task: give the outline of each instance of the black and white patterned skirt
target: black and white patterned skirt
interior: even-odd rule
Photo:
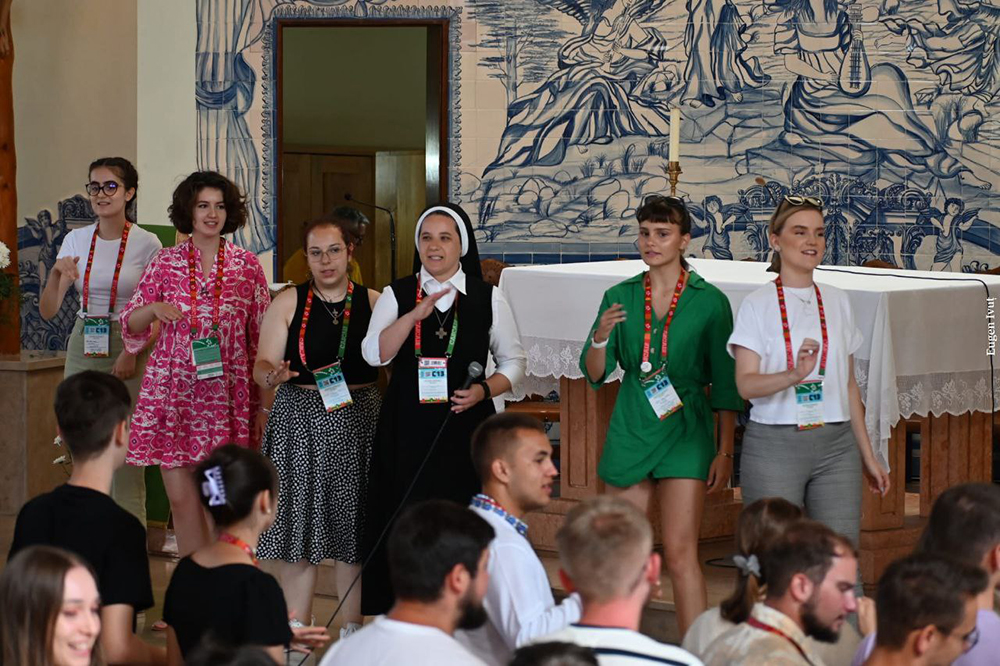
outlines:
[[[262,453],[273,461],[278,473],[280,486],[277,513],[274,524],[260,537],[257,552],[259,558],[296,562],[308,559],[313,565],[329,558],[351,564],[360,564],[368,477],[372,453],[372,445],[381,405],[381,396],[375,385],[352,390],[352,404],[332,412],[325,412],[319,392],[284,383],[279,388],[265,431]]]

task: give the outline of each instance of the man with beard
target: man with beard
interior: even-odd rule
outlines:
[[[662,643],[638,632],[644,606],[660,585],[661,558],[653,549],[653,532],[647,517],[630,502],[622,498],[604,495],[586,501],[571,509],[557,535],[558,550],[562,566],[560,577],[566,589],[579,592],[583,600],[583,614],[580,622],[539,640],[539,642],[564,641],[592,648],[601,666],[635,666],[663,663],[679,666],[702,666],[698,659],[679,647]]]
[[[558,631],[579,620],[581,612],[581,598],[575,593],[556,606],[545,569],[527,539],[527,525],[522,521],[527,512],[543,508],[549,504],[554,480],[558,473],[551,459],[552,448],[541,422],[528,415],[506,412],[489,417],[477,428],[472,439],[472,461],[482,483],[483,492],[472,499],[471,508],[494,528],[497,536],[490,546],[489,574],[490,580],[484,603],[490,621],[478,630],[458,632],[455,637],[481,659],[494,666],[503,666],[508,663],[514,650],[538,637]]]
[[[864,666],[949,666],[975,646],[978,639],[977,620],[977,597],[987,589],[988,577],[983,569],[975,565],[933,555],[914,555],[890,564],[880,579],[876,598],[878,635],[874,651]],[[990,663],[997,663],[995,652]]]
[[[807,520],[792,526],[765,551],[763,562],[763,583],[766,587],[766,600],[755,605],[748,620],[724,633],[711,643],[702,657],[706,666],[736,665],[741,666],[823,666],[823,661],[803,642],[806,635],[823,642],[836,642],[848,614],[856,611],[857,605],[854,592],[857,576],[857,554],[850,541],[819,522]]]
[[[452,638],[456,629],[474,629],[486,622],[486,613],[482,604],[489,580],[487,564],[490,557],[488,547],[494,535],[494,528],[472,511],[444,500],[432,500],[419,503],[406,511],[393,527],[388,540],[388,559],[391,581],[396,600],[391,610],[348,638],[337,642],[325,655],[320,666],[439,666],[443,664],[459,666],[485,666],[484,662],[471,654]]]

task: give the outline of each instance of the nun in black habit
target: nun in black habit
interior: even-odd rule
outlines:
[[[373,556],[363,572],[362,611],[366,616],[388,612],[393,602],[385,549],[386,539],[374,547],[406,493],[449,411],[453,413],[406,501],[407,506],[426,499],[447,499],[465,506],[481,487],[471,461],[470,442],[474,428],[495,412],[492,397],[507,392],[523,378],[527,359],[509,306],[498,288],[484,282],[470,217],[457,205],[447,203],[429,207],[418,219],[415,232],[416,253],[414,274],[396,280],[384,290],[373,311],[362,351],[367,362],[375,367],[394,363],[376,433],[368,489],[364,551]],[[497,371],[461,391],[471,362],[487,367],[487,355],[493,355]],[[446,368],[446,381],[433,382],[434,370]]]

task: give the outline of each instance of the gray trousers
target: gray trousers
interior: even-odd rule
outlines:
[[[857,547],[860,531],[862,470],[860,456],[850,422],[828,424],[812,430],[799,431],[795,425],[764,425],[751,420],[747,425],[742,444],[740,480],[744,507],[763,497],[781,497],[804,508],[809,517],[825,524],[838,533],[849,538]]]

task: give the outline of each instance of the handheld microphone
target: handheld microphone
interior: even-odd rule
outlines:
[[[397,275],[396,258],[397,248],[396,229],[393,211],[391,209],[371,203],[358,200],[349,192],[344,194],[344,200],[364,206],[368,206],[387,213],[389,218],[390,262],[391,280],[395,281]]]
[[[469,364],[466,378],[460,390],[467,390],[471,385],[474,382],[483,374],[483,366],[479,363],[474,361]]]

